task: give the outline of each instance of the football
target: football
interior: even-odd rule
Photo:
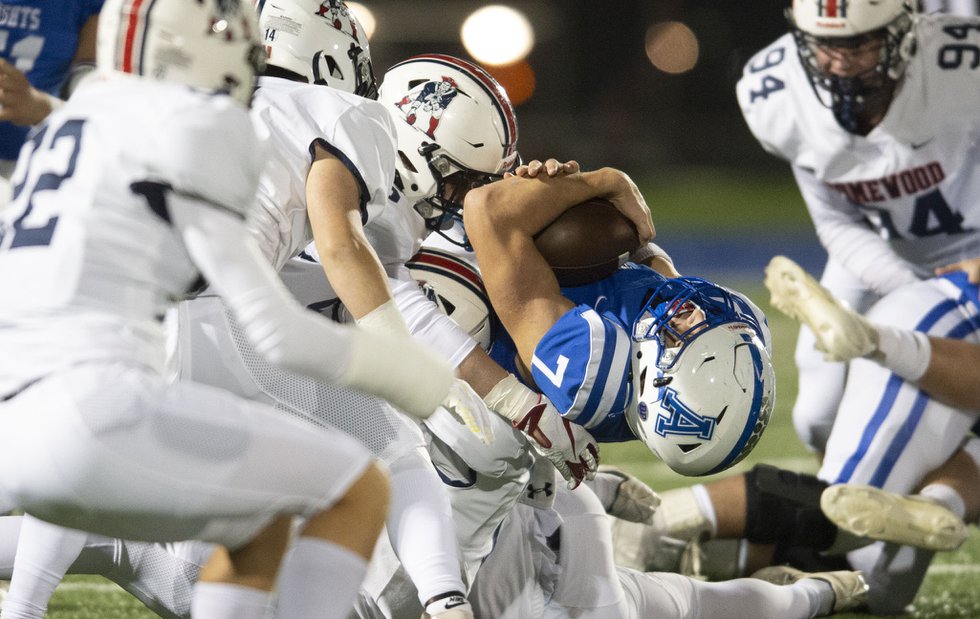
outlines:
[[[574,286],[588,284],[608,276],[615,272],[640,245],[636,227],[608,201],[600,198],[594,198],[570,208],[535,236],[535,245],[552,268],[561,286]]]

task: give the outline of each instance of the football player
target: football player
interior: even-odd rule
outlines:
[[[97,19],[103,0],[32,0],[5,6],[6,18],[0,28],[3,43],[0,47],[0,154],[0,207],[9,201],[10,186],[9,181],[20,149],[26,139],[30,126],[38,123],[67,98],[84,75],[94,68]]]
[[[980,18],[940,14],[918,15],[908,0],[851,0],[845,4],[797,0],[787,13],[791,31],[761,51],[748,62],[736,91],[745,118],[763,148],[788,161],[829,259],[820,282],[836,296],[863,314],[880,295],[933,274],[933,269],[980,255],[980,211],[976,207],[980,189],[980,149],[977,137],[980,132],[980,72],[973,69],[980,51]],[[796,359],[800,370],[799,389],[793,412],[796,430],[803,442],[817,452],[825,450],[845,381],[845,365],[824,362],[814,348],[813,334],[804,327],[797,342]],[[853,424],[852,433],[859,436],[863,428]]]
[[[485,398],[493,409],[520,424],[527,397],[517,375],[549,398],[565,418],[588,429],[599,441],[642,440],[673,469],[685,475],[701,475],[726,469],[749,453],[768,421],[774,402],[774,379],[769,350],[769,330],[761,311],[742,295],[700,279],[680,277],[668,261],[652,259],[667,275],[645,265],[629,263],[607,278],[591,284],[562,288],[533,241],[534,236],[571,207],[593,197],[608,198],[635,224],[642,242],[652,238],[653,228],[645,202],[627,174],[608,168],[583,173],[567,163],[555,176],[519,170],[518,175],[471,190],[465,199],[464,220],[491,302],[506,331],[493,346],[492,356],[514,372]]]
[[[838,361],[849,361],[847,385],[821,468],[815,477],[759,465],[744,476],[665,493],[658,526],[686,539],[705,531],[710,537],[746,537],[750,542],[776,544],[776,561],[790,561],[809,569],[812,558],[793,549],[800,547],[814,548],[826,555],[847,554],[848,565],[864,572],[870,586],[869,607],[874,613],[898,613],[913,601],[935,550],[955,550],[969,535],[963,520],[975,522],[980,515],[980,440],[970,436],[977,409],[964,405],[976,387],[958,387],[973,366],[953,366],[980,343],[978,287],[961,271],[952,271],[939,277],[906,285],[881,298],[864,317],[846,308],[790,259],[776,256],[768,266],[766,283],[772,293],[773,304],[811,327],[823,352]],[[887,542],[870,545],[837,535],[837,528]],[[864,431],[855,435],[846,421],[859,422]],[[939,344],[939,358],[929,354],[933,343]]]
[[[503,371],[423,295],[405,267],[426,230],[424,218],[412,207],[421,201],[449,200],[475,182],[486,182],[511,167],[516,159],[516,117],[502,89],[481,69],[453,57],[435,56],[409,59],[386,73],[382,91],[397,91],[398,100],[413,95],[417,83],[449,76],[462,95],[445,99],[446,109],[437,122],[422,121],[409,127],[386,97],[377,102],[365,32],[342,2],[290,1],[263,4],[259,12],[269,56],[268,68],[259,81],[253,115],[274,147],[259,182],[259,211],[248,224],[291,292],[307,306],[326,311],[341,307],[362,329],[405,336],[411,331],[448,359],[480,394],[488,392]],[[180,312],[180,374],[265,401],[288,413],[341,429],[361,440],[390,467],[394,496],[387,531],[395,551],[416,585],[421,609],[434,616],[465,616],[468,610],[448,497],[426,456],[420,428],[383,402],[269,367],[243,336],[239,325],[218,300],[204,297],[182,305]],[[572,436],[563,431],[553,440],[559,465],[574,457],[580,478],[595,468],[587,433],[582,432],[575,455]],[[399,119],[418,135],[409,149],[400,147]],[[286,22],[304,24],[300,30],[279,27]],[[311,5],[330,10],[309,11]]]
[[[286,0],[259,4],[259,18],[269,59],[257,88],[252,114],[260,134],[272,145],[259,181],[259,207],[247,223],[269,262],[279,271],[309,246],[311,273],[284,271],[282,275],[292,293],[305,304],[339,297],[360,328],[379,335],[408,336],[410,332],[395,302],[381,259],[365,234],[365,227],[390,210],[389,199],[395,186],[394,132],[389,114],[376,100],[377,90],[366,33],[355,16],[341,0]],[[433,615],[455,608],[455,614],[466,610],[459,564],[459,554],[447,496],[426,455],[423,438],[416,424],[381,399],[338,388],[271,367],[244,336],[240,324],[219,299],[207,294],[180,306],[178,364],[181,378],[213,384],[273,405],[288,414],[342,430],[357,438],[388,465],[392,481],[392,501],[386,531],[418,589],[421,604]],[[316,283],[314,293],[302,282],[311,274]]]
[[[162,0],[146,5],[134,0],[109,0],[100,15],[98,64],[105,78],[92,81],[32,134],[15,170],[15,198],[0,220],[0,282],[7,293],[0,302],[0,343],[6,354],[0,377],[3,476],[0,499],[59,525],[115,536],[158,541],[201,539],[222,543],[201,572],[191,611],[205,617],[264,617],[293,515],[305,520],[278,584],[280,617],[345,616],[383,523],[388,495],[386,475],[361,445],[340,432],[315,429],[286,419],[269,407],[194,382],[167,383],[163,314],[202,274],[225,300],[253,346],[271,362],[295,371],[389,398],[409,414],[428,415],[450,392],[455,379],[449,365],[408,338],[340,328],[302,309],[284,290],[243,224],[247,208],[253,203],[263,154],[246,113],[262,56],[253,9],[243,2]]]

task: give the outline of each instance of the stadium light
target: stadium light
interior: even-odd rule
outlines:
[[[661,22],[650,26],[647,31],[645,43],[646,53],[652,64],[658,69],[667,73],[676,74],[687,72],[694,68],[697,63],[699,55],[699,44],[696,35],[686,24],[679,22]]]
[[[461,29],[461,39],[468,53],[481,64],[492,65],[509,65],[524,59],[530,52],[534,44],[534,31],[529,19],[521,12],[505,5],[489,5],[472,12],[464,22]]]
[[[366,35],[369,40],[373,37],[377,23],[374,15],[367,6],[358,2],[346,2],[347,6],[356,16],[364,30]]]

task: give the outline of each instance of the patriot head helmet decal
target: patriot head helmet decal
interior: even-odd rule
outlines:
[[[428,122],[423,130],[430,138],[435,139],[435,131],[443,114],[449,105],[460,93],[459,87],[451,77],[443,76],[439,81],[427,81],[412,89],[408,94],[395,104],[405,115],[406,122],[410,125],[415,125],[419,115],[428,116]]]
[[[334,28],[348,35],[356,41],[359,41],[360,35],[358,25],[346,4],[341,0],[326,0],[321,2],[320,6],[316,13],[317,16],[322,17],[330,21]]]

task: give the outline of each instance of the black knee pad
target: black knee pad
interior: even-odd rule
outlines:
[[[832,545],[837,529],[822,513],[820,507],[820,495],[828,485],[812,475],[785,470],[759,463],[745,475],[747,504],[746,527],[746,538],[751,542],[763,544],[775,544],[782,547],[801,546],[822,550]]]

